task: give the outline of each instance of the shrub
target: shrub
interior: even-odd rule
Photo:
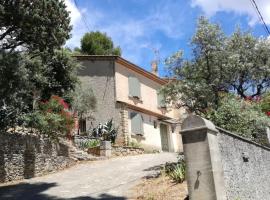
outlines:
[[[268,92],[269,93],[265,94],[261,100],[260,105],[263,112],[269,117],[270,117],[270,93]]]
[[[101,138],[101,139],[106,141],[110,141],[114,144],[117,136],[117,130],[114,126],[113,121],[113,119],[110,120],[104,124],[99,123],[99,125],[95,128],[92,130],[92,134],[94,137]]]
[[[100,146],[100,140],[94,139],[90,140],[89,140],[82,143],[81,146],[82,149],[86,149],[95,147]]]
[[[238,99],[234,96],[230,95],[231,96],[225,96],[222,100],[220,106],[215,110],[209,111],[205,117],[212,121],[216,125],[239,135],[247,138],[264,145],[267,145],[268,143],[266,132],[266,127],[270,125],[270,118],[266,116],[264,112],[262,112],[261,108],[259,103],[249,100],[242,100]]]
[[[136,148],[140,148],[142,146],[135,140],[133,140],[129,142],[128,146]]]
[[[32,112],[27,114],[23,116],[24,125],[27,127],[36,129],[39,133],[48,135],[50,138],[54,139],[58,139],[59,137],[68,136],[70,135],[72,130],[74,126],[74,120],[71,113],[67,110],[68,106],[61,97],[56,96],[52,96],[48,101],[40,102],[37,109]]]
[[[166,163],[165,168],[165,173],[176,182],[178,183],[182,183],[185,179],[186,171],[186,165],[184,159],[180,159],[177,163]]]

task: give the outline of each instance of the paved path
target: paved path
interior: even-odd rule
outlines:
[[[27,180],[17,184],[5,186],[0,186],[0,199],[3,200],[82,200],[112,199],[125,200],[129,189],[136,184],[144,176],[152,175],[158,171],[157,168],[168,161],[176,161],[176,154],[170,153],[162,153],[160,154],[148,154],[136,156],[122,157],[103,161],[89,162],[77,165],[69,169],[53,174],[48,175],[43,177],[39,177]]]

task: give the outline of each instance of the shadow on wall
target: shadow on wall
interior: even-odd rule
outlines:
[[[3,182],[5,182],[6,175],[5,166],[4,152],[1,150],[0,151],[0,183]]]
[[[52,196],[42,193],[49,189],[53,187],[56,187],[58,185],[55,183],[38,183],[34,184],[26,183],[20,183],[22,184],[5,186],[0,187],[0,199],[3,200],[102,200],[100,199],[107,200],[125,200],[128,198],[122,197],[112,196],[108,194],[102,194],[97,198],[92,197],[88,196],[82,196],[71,198],[61,198],[56,196]]]
[[[34,147],[30,145],[26,145],[26,148],[23,155],[24,157],[24,178],[27,179],[31,178],[35,176],[35,161],[36,159],[35,152],[36,154],[35,149]]]

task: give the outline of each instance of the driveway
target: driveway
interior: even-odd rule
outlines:
[[[177,160],[177,155],[173,153],[163,153],[159,154],[149,154],[134,156],[114,158],[115,159],[83,163],[60,172],[40,177],[29,179],[16,184],[0,186],[0,200],[66,200],[78,200],[117,199],[122,200],[127,199],[128,194],[128,190],[138,183],[141,178],[146,176],[150,176],[158,172],[157,167],[164,163]]]

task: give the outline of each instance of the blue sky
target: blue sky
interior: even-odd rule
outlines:
[[[65,0],[68,9],[71,13],[71,22],[73,26],[72,37],[67,41],[66,46],[72,48],[80,46],[80,39],[85,32],[98,30],[102,32],[106,32],[112,39],[115,45],[121,47],[122,51],[122,57],[142,67],[147,70],[150,70],[150,63],[155,57],[154,51],[158,50],[160,59],[159,72],[163,77],[166,73],[163,63],[164,59],[180,49],[184,50],[184,57],[190,58],[190,40],[195,31],[196,24],[198,17],[203,15],[208,17],[212,22],[219,23],[227,36],[233,32],[236,25],[240,25],[243,30],[251,30],[255,36],[267,36],[252,5],[250,0],[76,0],[77,8],[74,3],[75,0]],[[267,24],[270,24],[270,0],[256,0],[259,8]]]

